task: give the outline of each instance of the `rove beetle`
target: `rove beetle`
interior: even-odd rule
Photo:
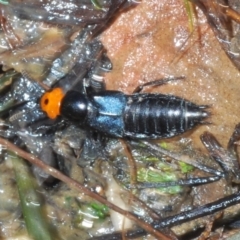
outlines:
[[[169,81],[183,79],[184,77],[157,80],[149,82],[139,86],[135,90],[133,94],[127,95],[119,91],[110,91],[104,90],[99,92],[83,93],[72,89],[65,94],[61,88],[55,88],[43,95],[40,101],[41,109],[46,112],[49,118],[54,119],[60,115],[71,121],[93,129],[106,135],[114,137],[123,138],[128,137],[134,139],[154,139],[169,138],[183,133],[193,128],[199,124],[203,124],[205,119],[210,115],[205,109],[209,106],[203,105],[198,105],[177,96],[160,94],[139,93],[145,86],[150,86],[163,85]]]

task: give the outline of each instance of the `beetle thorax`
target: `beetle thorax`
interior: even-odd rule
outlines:
[[[79,92],[75,91],[68,91],[64,98],[63,98],[60,111],[62,116],[72,121],[79,121],[79,123],[84,123],[86,119],[88,112],[87,107],[88,109],[88,101],[87,96]]]

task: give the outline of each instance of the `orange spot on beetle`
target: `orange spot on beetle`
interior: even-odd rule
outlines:
[[[60,88],[55,88],[49,92],[44,93],[40,100],[40,105],[42,110],[47,114],[49,118],[54,119],[58,116],[60,115],[60,109],[62,98],[64,97],[64,93],[62,89]]]

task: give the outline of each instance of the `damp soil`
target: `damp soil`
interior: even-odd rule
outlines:
[[[222,48],[202,12],[196,7],[193,28],[191,28],[183,1],[179,0],[165,1],[143,0],[138,6],[131,10],[122,14],[101,37],[102,41],[113,64],[113,70],[105,76],[105,79],[108,89],[115,89],[130,93],[139,85],[149,81],[170,77],[175,77],[184,76],[186,80],[178,81],[173,81],[163,86],[147,89],[145,91],[176,95],[194,102],[201,105],[208,105],[211,115],[207,123],[195,129],[191,132],[176,138],[175,140],[185,137],[189,137],[193,140],[196,147],[203,148],[198,137],[205,131],[210,131],[226,146],[235,126],[239,121],[239,108],[240,102],[239,87],[240,83],[239,78],[239,71],[228,58]]]

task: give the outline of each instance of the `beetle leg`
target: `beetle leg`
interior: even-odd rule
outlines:
[[[104,49],[102,49],[100,53],[98,55],[96,61],[95,59],[88,74],[87,80],[86,78],[85,83],[86,85],[87,83],[88,90],[87,88],[87,93],[92,92],[96,93],[97,92],[104,91],[106,88],[103,75],[104,74],[107,72],[110,72],[112,69],[112,64],[109,58],[108,58]]]
[[[102,135],[98,133],[89,131],[83,139],[81,154],[77,160],[78,165],[82,167],[85,167],[90,165],[94,163],[94,161],[98,158],[106,159],[108,155],[107,151],[105,150],[106,144],[107,139]]]
[[[167,78],[161,79],[148,82],[140,85],[136,87],[134,91],[132,92],[134,93],[138,93],[142,91],[144,87],[149,86],[160,86],[166,84],[168,82],[178,80],[182,80],[186,78],[183,76],[179,76],[181,77]]]

